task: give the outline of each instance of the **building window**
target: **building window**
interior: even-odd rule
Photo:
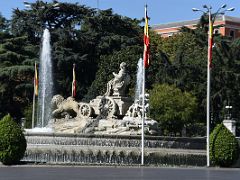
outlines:
[[[235,31],[234,30],[230,30],[230,36],[233,40],[235,36]]]

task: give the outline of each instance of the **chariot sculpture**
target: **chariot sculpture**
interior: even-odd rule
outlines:
[[[132,99],[126,95],[126,90],[129,85],[130,81],[130,77],[126,70],[126,63],[122,62],[120,65],[120,69],[118,73],[113,72],[114,78],[110,80],[107,84],[107,89],[106,93],[102,96],[98,96],[94,99],[87,103],[82,103],[84,102],[77,103],[73,98],[69,98],[65,100],[59,95],[55,95],[52,100],[52,102],[55,106],[54,110],[52,114],[54,116],[58,116],[64,112],[68,112],[72,109],[76,114],[78,116],[86,118],[100,116],[103,118],[122,118],[127,112],[132,103]]]

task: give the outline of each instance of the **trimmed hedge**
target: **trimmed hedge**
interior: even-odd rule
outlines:
[[[0,122],[0,160],[3,164],[8,165],[15,164],[17,163],[23,158],[26,148],[27,145],[26,140],[22,131],[22,130],[12,118],[10,115],[6,115]]]
[[[224,167],[228,167],[234,164],[237,160],[239,156],[239,145],[237,140],[233,134],[222,124],[218,124],[213,131],[210,136],[210,157],[212,165],[214,165]]]

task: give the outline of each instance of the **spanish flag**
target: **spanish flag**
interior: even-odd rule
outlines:
[[[73,64],[73,75],[72,88],[72,97],[75,97],[76,95],[76,83],[75,70],[75,64]]]
[[[35,70],[34,83],[34,92],[37,97],[38,95],[38,78],[37,65],[35,61]]]
[[[208,64],[209,68],[212,68],[212,54],[213,40],[213,24],[210,16],[209,19],[209,33],[208,37],[209,35],[208,44]]]
[[[147,8],[147,4],[145,7],[145,20],[144,35],[144,58],[143,56],[144,62],[144,66],[146,69],[149,65],[149,48],[150,48],[149,46],[150,42],[148,30],[148,23]]]

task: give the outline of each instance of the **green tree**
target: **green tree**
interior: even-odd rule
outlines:
[[[108,55],[123,48],[133,45],[135,45],[141,41],[139,22],[141,21],[121,16],[113,13],[112,9],[102,10],[96,10],[78,4],[60,3],[57,8],[53,6],[53,3],[46,3],[41,0],[31,4],[31,9],[21,11],[17,8],[14,12],[12,23],[12,31],[14,35],[21,35],[26,34],[32,44],[39,44],[43,29],[46,27],[50,28],[52,39],[52,53],[54,65],[54,75],[57,82],[55,89],[57,93],[69,95],[71,94],[72,64],[76,63],[77,84],[79,85],[77,88],[77,98],[80,99],[87,93],[89,87],[96,77],[96,73],[99,67],[100,56]]]
[[[1,12],[0,14],[0,31],[1,33],[6,32],[8,32],[9,28],[9,22],[6,18],[1,15]]]
[[[55,7],[53,3],[49,3],[40,1],[31,4],[31,9],[27,10],[21,10],[17,9],[13,11],[12,28],[12,32],[15,36],[26,35],[31,45],[38,45],[40,48],[41,39],[44,28],[48,28],[51,34],[52,56],[55,85],[55,92],[68,96],[71,95],[72,67],[76,63],[77,85],[77,97],[78,99],[82,98],[84,93],[86,93],[86,87],[90,85],[95,75],[96,68],[95,55],[96,48],[93,47],[95,39],[92,37],[95,35],[88,34],[83,28],[84,24],[88,16],[95,16],[96,11],[81,5],[68,3],[59,3],[58,7]],[[94,72],[90,74],[86,72]]]
[[[152,85],[156,83],[166,83],[175,86],[183,91],[191,92],[198,100],[198,114],[195,118],[200,122],[205,119],[205,115],[206,77],[206,68],[207,60],[206,56],[207,52],[207,46],[204,45],[204,43],[199,43],[198,36],[190,31],[191,32],[185,31],[180,34],[173,35],[172,37],[166,38],[162,38],[155,34],[153,40],[151,44],[151,51],[154,47],[153,54],[153,58],[151,66],[147,72],[147,81],[150,81],[149,84]]]
[[[33,89],[33,83],[34,65],[34,61],[36,61],[37,48],[28,44],[29,42],[25,36],[19,37],[15,37],[11,35],[7,35],[10,37],[6,38],[6,37],[1,39],[2,43],[0,46],[0,108],[3,114],[9,113],[13,116],[18,118],[22,117],[22,109],[31,101]]]
[[[197,104],[196,99],[193,95],[187,92],[183,92],[175,86],[174,85],[160,84],[155,84],[152,90],[150,90],[150,117],[156,120],[160,123],[160,126],[164,132],[165,136],[169,133],[174,133],[176,136],[177,132],[181,134],[181,131],[184,126],[189,126],[187,125],[194,122],[193,117],[193,116],[196,111]]]
[[[232,113],[234,117],[238,117],[240,115],[239,110],[240,105],[239,103],[240,99],[239,92],[239,87],[240,89],[239,82],[240,84],[239,78],[240,74],[238,70],[240,67],[240,50],[239,52],[240,44],[240,40],[238,39],[231,41],[223,37],[217,41],[216,40],[215,46],[215,50],[212,73],[212,104],[214,112],[213,113],[215,118],[213,123],[217,124],[220,123],[223,118],[224,114],[224,109],[226,105],[230,105],[234,107]]]

